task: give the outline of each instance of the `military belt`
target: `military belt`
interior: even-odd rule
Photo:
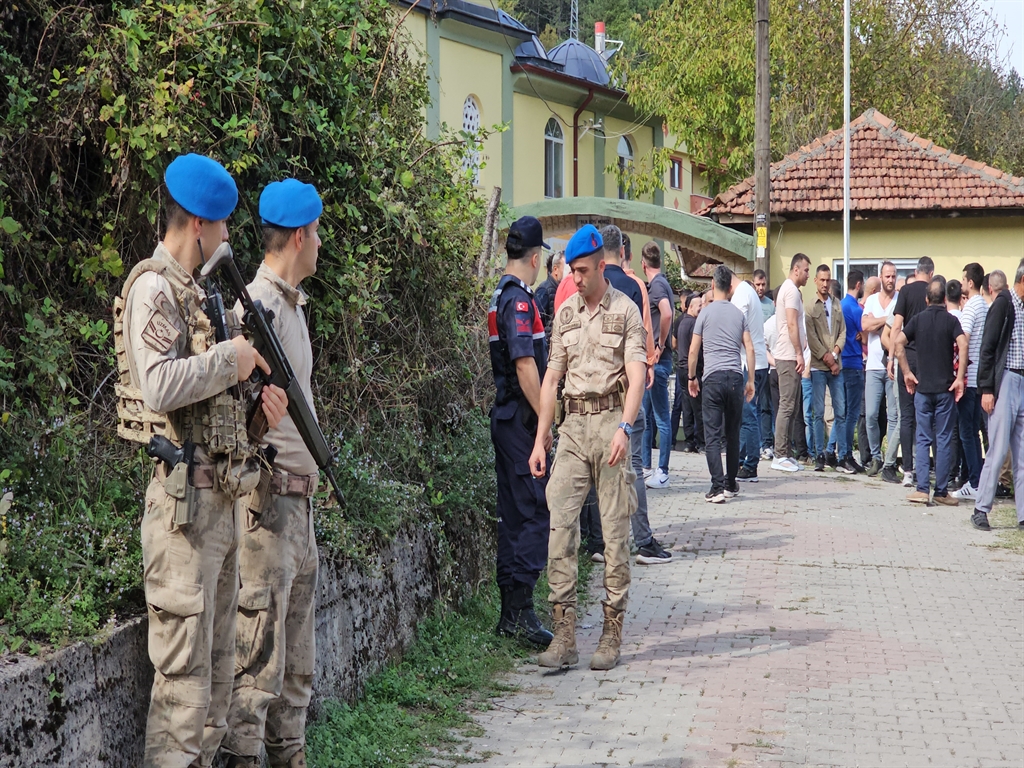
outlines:
[[[319,481],[319,474],[301,475],[290,474],[279,470],[275,470],[270,483],[270,493],[279,496],[294,496],[311,497],[315,494]]]
[[[623,403],[621,395],[617,392],[605,396],[586,398],[577,398],[565,397],[564,402],[566,413],[571,414],[595,414],[622,407]]]
[[[192,468],[192,478],[191,483],[193,488],[200,489],[211,489],[215,487],[216,477],[216,469],[215,465],[194,465]],[[158,462],[156,469],[156,474],[159,480],[164,480],[167,476],[166,465],[162,462]]]

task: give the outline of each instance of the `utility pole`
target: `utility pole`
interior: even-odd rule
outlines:
[[[770,94],[769,71],[769,0],[756,0],[755,39],[756,90],[755,97],[755,225],[756,247],[755,269],[761,269],[769,274],[769,244],[768,239],[770,207]],[[771,274],[767,282],[771,285]]]
[[[850,60],[850,0],[844,0],[844,138],[843,147],[844,151],[843,164],[843,245],[844,267],[844,283],[848,278],[850,271],[850,185],[851,167],[850,127],[851,93]]]

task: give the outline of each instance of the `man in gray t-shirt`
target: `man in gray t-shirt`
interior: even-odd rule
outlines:
[[[714,302],[702,310],[697,318],[689,353],[688,389],[693,398],[703,389],[702,406],[705,436],[705,454],[713,485],[705,497],[708,502],[719,503],[739,493],[736,478],[739,465],[739,444],[744,400],[751,401],[755,392],[755,353],[745,315],[731,303],[733,272],[723,264],[715,269],[713,284]],[[698,382],[696,375],[696,360],[703,346],[704,372],[702,382]],[[744,387],[741,358],[744,351],[747,359],[747,382]],[[724,474],[721,457],[723,442],[726,450],[726,464]]]

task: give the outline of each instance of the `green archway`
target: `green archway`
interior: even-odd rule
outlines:
[[[503,231],[518,217],[528,215],[538,218],[544,227],[545,236],[555,237],[569,235],[588,222],[600,228],[612,223],[623,230],[672,243],[678,246],[686,273],[693,274],[704,263],[725,263],[740,274],[753,270],[754,242],[753,236],[739,232],[706,218],[644,202],[600,197],[569,197],[548,199],[514,207],[501,224]]]

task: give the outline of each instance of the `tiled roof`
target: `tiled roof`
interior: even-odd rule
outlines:
[[[851,121],[851,211],[869,215],[873,212],[905,212],[1007,209],[1024,210],[1024,180],[938,146],[929,140],[899,129],[893,121],[873,108]],[[843,207],[843,130],[838,128],[771,165],[771,213],[777,215],[817,216],[842,213]],[[752,216],[754,212],[754,181],[752,177],[731,187],[701,211],[701,215],[722,214]]]

